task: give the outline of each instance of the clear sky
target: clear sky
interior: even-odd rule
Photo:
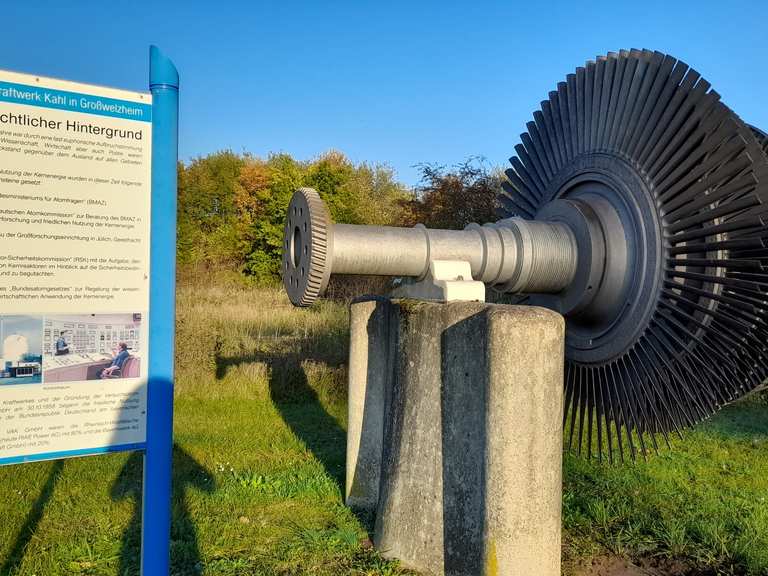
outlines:
[[[596,55],[624,48],[647,48],[668,53],[696,68],[744,120],[768,130],[768,1],[760,0],[601,2],[533,2],[399,2],[391,1],[241,2],[225,1],[148,2],[3,0],[4,27],[0,39],[0,68],[146,91],[148,44],[156,43],[175,61],[182,79],[180,154],[183,160],[224,148],[261,155],[283,151],[305,160],[333,147],[355,160],[390,164],[400,180],[412,185],[418,178],[413,165],[425,161],[452,166],[470,156],[484,156],[491,165],[504,165],[533,111],[564,76]]]

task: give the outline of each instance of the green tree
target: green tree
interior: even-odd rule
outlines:
[[[244,158],[229,151],[224,151],[194,159],[190,164],[179,171],[178,200],[178,255],[180,263],[220,265],[232,264],[237,257],[237,233],[235,224],[236,218],[235,200],[240,172],[245,162]]]
[[[290,199],[296,189],[306,185],[316,188],[328,206],[334,221],[358,224],[400,224],[404,208],[411,196],[405,187],[395,181],[392,171],[384,166],[353,163],[340,152],[330,151],[311,161],[301,162],[286,154],[274,154],[265,159],[223,151],[193,160],[189,165],[179,165],[178,257],[180,266],[203,266],[241,272],[251,279],[261,282],[273,282],[279,278],[285,216]]]
[[[244,258],[242,269],[245,273],[261,281],[268,281],[277,279],[280,270],[285,216],[292,194],[303,185],[305,168],[301,164],[286,154],[277,154],[269,157],[266,161],[250,160],[242,171],[240,181],[244,194],[254,199],[255,204],[254,215],[248,237],[250,241],[247,254]]]

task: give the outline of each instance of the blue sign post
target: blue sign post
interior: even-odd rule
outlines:
[[[153,97],[152,126],[152,177],[151,212],[149,369],[148,384],[146,449],[144,463],[142,538],[142,553],[141,564],[143,576],[168,576],[170,565],[171,489],[172,477],[175,303],[176,205],[177,188],[178,112],[179,77],[175,65],[153,45],[150,49],[150,89]]]

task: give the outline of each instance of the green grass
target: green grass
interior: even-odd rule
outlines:
[[[269,575],[406,574],[394,563],[383,560],[368,546],[367,526],[342,503],[345,446],[347,313],[344,306],[327,302],[308,310],[295,310],[279,290],[188,287],[179,291],[178,374],[176,390],[172,558],[174,575]],[[692,567],[709,567],[711,574],[768,574],[768,404],[749,399],[728,409],[645,463],[605,466],[566,455],[564,497],[564,564],[568,573],[587,558],[608,554],[637,558],[677,558]],[[0,575],[130,575],[138,573],[141,458],[134,453],[0,467]]]
[[[706,423],[684,433],[684,439],[672,441],[672,450],[665,450],[644,462],[605,466],[569,455],[564,459],[564,524],[566,539],[566,558],[592,555],[604,551],[631,557],[679,558],[692,568],[714,574],[768,574],[768,403],[758,398],[748,398],[726,408]]]

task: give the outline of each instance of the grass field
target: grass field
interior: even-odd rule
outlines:
[[[179,299],[172,560],[174,575],[266,575],[407,574],[394,563],[382,560],[370,547],[365,524],[342,504],[345,441],[346,307],[327,302],[309,310],[294,310],[279,290],[195,287],[180,288]],[[620,557],[644,565],[647,571],[612,573],[768,574],[768,405],[754,398],[730,407],[646,463],[605,465],[565,456],[564,515],[564,569],[566,574],[594,574]],[[141,459],[136,453],[104,456],[0,468],[0,575],[126,575],[138,573]]]

